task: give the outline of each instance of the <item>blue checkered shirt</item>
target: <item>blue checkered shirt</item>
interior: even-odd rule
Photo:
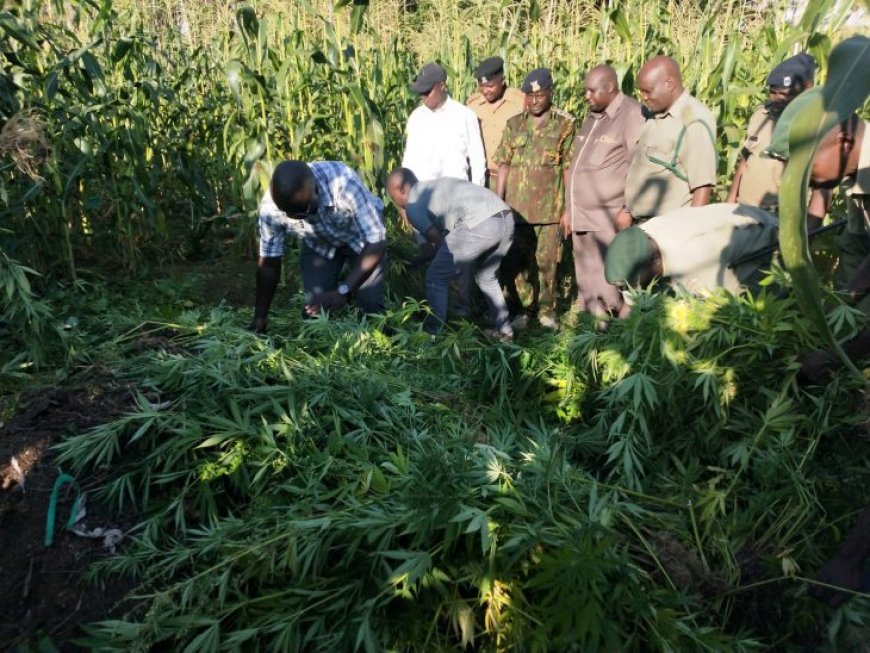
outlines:
[[[278,208],[267,191],[260,204],[258,226],[260,245],[260,257],[280,257],[284,255],[286,234],[303,239],[304,243],[318,254],[332,260],[337,249],[346,245],[358,254],[367,243],[383,242],[386,238],[386,231],[383,220],[384,203],[367,189],[354,170],[343,163],[330,161],[309,163],[318,188],[319,205],[317,214],[308,216],[305,220],[289,216]]]

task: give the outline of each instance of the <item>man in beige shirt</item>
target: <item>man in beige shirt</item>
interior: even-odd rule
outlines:
[[[625,229],[635,221],[641,221],[683,206],[701,206],[709,203],[712,191],[716,183],[717,161],[715,146],[716,123],[710,111],[684,89],[678,64],[671,57],[655,56],[642,67],[638,76],[638,85],[642,100],[652,117],[644,125],[627,174],[625,197],[625,206],[616,218],[617,230]]]
[[[611,66],[600,65],[591,69],[585,79],[585,98],[590,110],[574,141],[570,166],[565,173],[565,212],[561,218],[564,236],[572,235],[573,253],[579,309],[601,317],[618,309],[621,304],[621,295],[617,287],[607,283],[604,274],[604,256],[616,233],[614,220],[624,203],[626,173],[645,119],[639,103],[620,92],[617,75]]]
[[[507,86],[504,74],[504,60],[496,56],[485,59],[474,71],[478,86],[478,92],[470,96],[466,104],[478,117],[482,133],[487,164],[486,186],[492,190],[496,190],[498,174],[498,165],[493,158],[500,144],[508,119],[523,112],[525,96],[520,90]]]
[[[802,53],[784,61],[772,69],[767,80],[769,89],[768,100],[752,114],[749,120],[740,158],[727,201],[754,205],[776,213],[778,205],[778,192],[785,164],[777,159],[761,156],[765,149],[770,145],[775,125],[785,107],[803,91],[813,86],[815,63],[811,56]]]

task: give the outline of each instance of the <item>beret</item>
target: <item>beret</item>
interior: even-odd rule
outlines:
[[[790,88],[794,86],[800,86],[814,79],[815,67],[815,61],[812,56],[805,53],[801,53],[783,61],[772,70],[768,77],[768,85],[772,87]]]
[[[550,69],[546,68],[538,68],[531,71],[525,78],[520,89],[525,93],[530,93],[550,89],[553,85],[553,81]]]
[[[503,59],[497,56],[493,56],[483,60],[473,72],[475,78],[485,83],[489,78],[503,73],[504,63]]]

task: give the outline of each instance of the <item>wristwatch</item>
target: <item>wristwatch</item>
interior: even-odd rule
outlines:
[[[343,283],[338,286],[337,291],[340,295],[346,296],[350,294],[350,287],[346,284]]]

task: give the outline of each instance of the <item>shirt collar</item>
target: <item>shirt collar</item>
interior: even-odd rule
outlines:
[[[673,103],[669,109],[657,115],[656,117],[676,116],[682,108],[688,101],[689,95],[688,90],[684,90],[682,94]]]
[[[616,96],[611,102],[608,106],[603,113],[607,115],[611,120],[618,113],[624,101],[624,95],[621,91]]]

